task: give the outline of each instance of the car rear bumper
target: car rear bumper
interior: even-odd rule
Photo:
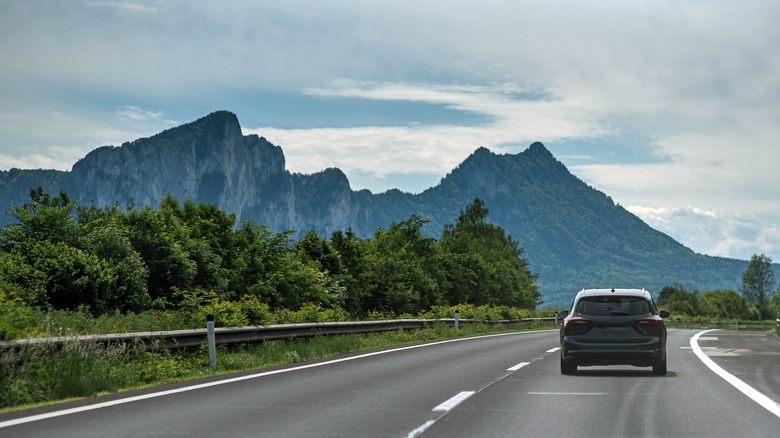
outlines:
[[[561,356],[564,361],[570,363],[575,363],[579,366],[604,365],[620,365],[651,366],[665,359],[665,343],[659,338],[654,338],[646,342],[638,343],[607,343],[579,342],[573,337],[565,337],[561,346]]]

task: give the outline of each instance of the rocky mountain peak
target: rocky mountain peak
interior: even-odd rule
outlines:
[[[543,161],[552,161],[557,162],[557,161],[551,152],[540,142],[534,142],[523,153],[526,157],[526,158]]]
[[[228,111],[216,111],[192,122],[171,128],[164,131],[151,137],[151,139],[160,140],[165,140],[182,136],[184,133],[191,134],[202,134],[211,133],[215,134],[220,132],[232,134],[241,132],[240,124],[236,115]]]
[[[138,205],[147,203],[153,206],[167,193],[172,193],[180,199],[187,197],[206,203],[214,203],[241,216],[241,211],[262,201],[269,182],[285,174],[285,162],[281,149],[256,136],[243,137],[237,115],[227,111],[217,111],[190,123],[165,130],[148,138],[141,138],[118,147],[105,147],[96,149],[74,165],[69,179],[75,192],[81,193],[79,197],[94,200],[97,204],[125,203],[131,201]]]

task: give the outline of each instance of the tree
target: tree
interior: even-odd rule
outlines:
[[[351,229],[344,231],[334,231],[330,240],[332,247],[338,256],[340,270],[339,281],[346,288],[345,305],[345,310],[353,315],[365,316],[368,310],[367,300],[371,297],[370,283],[368,277],[368,261],[365,255],[368,250],[367,242],[357,237]]]
[[[778,289],[775,293],[770,301],[770,307],[773,312],[774,312],[774,316],[779,319],[780,319],[780,288],[778,288]]]
[[[485,304],[514,306],[533,309],[538,303],[540,294],[535,283],[537,276],[530,272],[527,260],[522,257],[524,250],[502,227],[487,222],[488,210],[481,199],[477,198],[460,213],[455,225],[449,224],[445,225],[440,243],[447,269],[449,287],[444,293],[452,305],[464,302],[479,305]]]
[[[331,243],[326,239],[320,237],[316,231],[310,231],[294,244],[294,249],[298,251],[304,262],[311,261],[317,262],[323,270],[333,277],[337,276],[341,274],[341,262],[338,252],[334,250]]]
[[[152,303],[147,288],[148,270],[141,257],[133,248],[125,230],[114,224],[109,224],[105,226],[97,226],[82,238],[82,245],[88,253],[96,255],[101,262],[106,262],[110,276],[113,293],[101,300],[101,307],[94,306],[96,311],[106,312],[114,310],[140,312],[148,309]]]
[[[366,299],[366,305],[369,310],[389,311],[397,314],[415,313],[441,303],[439,284],[442,272],[434,239],[423,236],[421,229],[426,221],[413,214],[408,220],[391,224],[387,230],[377,229],[373,239],[368,242],[366,257],[367,271],[365,276],[372,294]]]
[[[700,304],[698,291],[689,291],[681,282],[677,281],[673,286],[667,286],[661,289],[659,293],[657,304],[661,307],[665,308],[674,314],[682,315],[695,316],[700,314]]]
[[[3,245],[8,251],[15,245],[30,242],[49,242],[53,244],[62,242],[68,245],[74,244],[78,234],[78,228],[73,213],[78,203],[71,202],[66,192],[60,191],[59,195],[53,197],[49,194],[44,192],[40,185],[30,190],[31,203],[25,203],[22,207],[12,206],[7,213],[18,221],[10,223],[0,232]]]
[[[116,295],[117,291],[114,282],[114,277],[108,262],[88,253],[60,242],[55,244],[47,241],[28,244],[26,250],[28,262],[37,273],[36,278],[43,278],[47,303],[56,309],[67,309],[74,310],[83,305],[88,306],[95,316],[108,312],[117,299]]]
[[[742,293],[749,305],[755,305],[762,318],[770,318],[769,300],[775,285],[774,273],[772,269],[772,260],[770,256],[753,254],[746,270],[742,276]]]
[[[180,222],[168,211],[152,210],[148,205],[139,210],[131,209],[124,218],[125,226],[128,232],[127,236],[133,249],[141,256],[148,269],[148,290],[152,300],[157,300],[160,305],[170,302],[173,297],[174,288],[187,290],[196,286],[194,282],[197,272],[197,263],[190,259],[185,247],[186,240],[186,231]]]

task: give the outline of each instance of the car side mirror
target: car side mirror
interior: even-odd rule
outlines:
[[[569,315],[569,311],[567,310],[561,310],[563,311],[559,311],[558,314],[559,318],[564,319],[562,318],[566,318]]]
[[[666,310],[662,310],[659,312],[659,316],[662,318],[667,318],[672,314],[668,311]]]

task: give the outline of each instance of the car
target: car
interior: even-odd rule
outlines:
[[[578,292],[570,309],[559,312],[559,316],[563,319],[560,330],[560,372],[565,375],[575,374],[579,366],[628,365],[643,367],[651,367],[654,375],[663,375],[667,373],[666,345],[667,331],[663,318],[668,318],[670,313],[664,310],[658,311],[650,293],[644,289],[584,289]]]

